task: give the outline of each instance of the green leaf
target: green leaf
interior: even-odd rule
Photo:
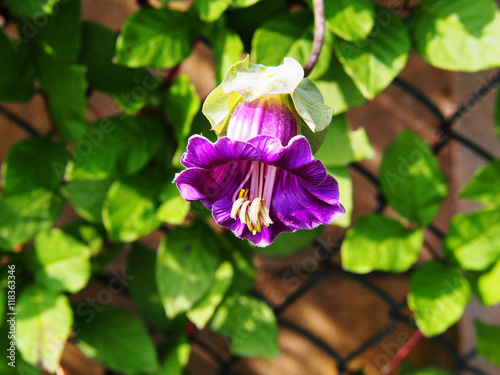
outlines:
[[[16,308],[17,312],[16,321],[17,330],[16,334],[17,344],[17,348],[20,352],[25,360],[30,364],[41,367],[51,373],[55,372],[58,367],[65,343],[68,338],[71,331],[72,321],[72,312],[66,296],[56,294],[40,288],[30,287],[22,292],[17,301]]]
[[[426,1],[413,13],[409,24],[415,46],[420,55],[432,65],[446,70],[471,72],[488,69],[500,66],[500,14],[497,4],[491,0],[480,0],[472,2],[468,0],[457,0],[452,2],[445,0],[438,0],[434,1]]]
[[[91,252],[91,270],[93,274],[100,272],[114,260],[123,248],[123,244],[119,243],[115,244],[111,244],[107,241],[106,230],[101,226],[90,224],[82,219],[78,219],[67,224],[62,228],[64,232],[68,234],[80,242],[86,245]]]
[[[130,242],[150,233],[159,227],[162,223],[156,218],[156,213],[159,203],[159,195],[165,183],[164,176],[159,175],[156,170],[146,170],[136,175],[114,182],[109,189],[103,208],[103,223],[111,239],[115,241]]]
[[[265,302],[249,296],[245,296],[236,294],[226,298],[219,307],[211,323],[211,328],[221,334],[228,336],[231,340],[231,344],[230,349],[232,354],[245,357],[276,358],[279,356],[278,336],[279,330],[275,315],[272,310]]]
[[[333,117],[332,121],[329,126],[327,134],[322,146],[314,156],[323,162],[323,164],[329,167],[336,167],[345,166],[351,162],[360,161],[371,158],[376,154],[371,145],[363,127],[351,132],[349,130],[349,122],[346,114],[341,114]]]
[[[109,179],[103,180],[90,180],[72,181],[65,185],[62,190],[63,195],[66,197],[78,215],[91,222],[98,223],[102,223],[102,210],[107,193],[113,181]]]
[[[446,253],[450,255],[466,270],[484,270],[490,266],[500,258],[500,207],[493,207],[475,211],[465,214],[458,214],[451,220],[444,243],[444,249]]]
[[[315,239],[320,235],[324,228],[323,226],[310,230],[300,230],[294,233],[288,233],[284,232],[279,234],[277,238],[267,247],[253,249],[258,253],[268,256],[285,256],[296,253],[310,246]]]
[[[35,71],[33,62],[28,47],[19,42],[8,37],[2,28],[0,31],[0,49],[2,52],[0,56],[0,101],[21,102],[28,101],[34,93],[34,83]]]
[[[47,56],[56,61],[64,63],[75,63],[80,52],[81,42],[82,9],[80,0],[71,0],[58,4],[58,11],[53,13],[50,17],[46,17],[42,20],[45,24],[39,28],[33,20],[26,20],[25,27],[20,28],[21,42],[30,42],[31,39],[36,42],[35,48],[37,48],[39,62],[48,63]]]
[[[83,132],[85,131],[87,122],[86,118],[87,104],[85,94],[87,88],[85,74],[85,68],[78,65],[63,64],[55,62],[42,64],[40,80],[41,89],[47,94],[47,100],[52,120],[61,136],[64,140],[69,141],[81,138]]]
[[[329,69],[322,75],[318,77],[314,77],[313,81],[323,95],[326,105],[334,108],[334,114],[337,115],[344,112],[350,108],[363,104],[366,100],[358,89],[353,81],[345,71],[343,66],[335,56],[332,56]]]
[[[201,20],[205,22],[212,22],[218,19],[224,12],[229,6],[232,0],[197,0],[194,5],[196,9]]]
[[[26,194],[13,196],[0,199],[0,246],[7,248],[28,242],[33,236],[41,231],[49,229],[58,218],[64,206],[64,202],[60,196],[51,192],[36,192],[31,194]]]
[[[101,24],[89,22],[84,22],[82,31],[83,35],[82,46],[79,62],[87,67],[87,77],[89,85],[93,88],[104,92],[110,95],[127,114],[131,114],[136,112],[147,104],[153,97],[156,91],[160,86],[163,78],[148,72],[145,68],[131,68],[113,63],[115,52],[116,41],[118,36],[114,31]]]
[[[49,231],[40,233],[35,237],[34,244],[34,251],[33,255],[36,259],[37,269],[35,273],[35,277],[38,283],[45,288],[54,292],[65,291],[75,293],[82,289],[88,282],[90,275],[90,265],[89,258],[91,254],[91,250],[83,244],[61,230],[56,228]]]
[[[476,343],[477,349],[480,355],[488,361],[500,367],[500,342],[498,339],[500,336],[500,326],[488,324],[488,323],[478,320],[475,321],[476,335]]]
[[[166,93],[164,110],[164,114],[167,121],[172,126],[176,140],[178,145],[176,153],[174,156],[174,165],[179,166],[180,164],[179,160],[187,145],[187,140],[191,131],[191,125],[195,116],[198,112],[200,108],[200,99],[196,93],[196,87],[190,83],[190,76],[182,74],[178,77],[169,87]]]
[[[428,366],[429,367],[420,368],[410,371],[400,372],[400,375],[452,375],[454,374],[444,369],[436,367]]]
[[[460,319],[470,299],[471,292],[469,283],[461,274],[460,270],[453,266],[443,264],[437,261],[428,261],[420,266],[413,274],[410,279],[410,290],[408,296],[408,305],[415,314],[416,324],[425,336],[434,336],[442,333]]]
[[[471,277],[471,281],[474,290],[482,304],[486,306],[492,306],[496,305],[500,303],[500,288],[497,287],[500,285],[500,259],[494,265],[485,271],[477,274],[475,274]]]
[[[157,375],[179,375],[184,374],[183,369],[187,366],[191,352],[191,346],[189,341],[185,334],[180,334],[173,338],[169,338],[171,342],[169,346],[168,351],[163,362],[162,370]]]
[[[161,203],[160,207],[158,208],[157,217],[160,221],[170,223],[168,224],[178,225],[183,223],[190,209],[190,203],[185,201],[181,196],[179,190],[175,184],[167,184],[160,197]]]
[[[394,219],[376,214],[370,214],[357,220],[352,228],[348,231],[345,239],[342,244],[341,251],[343,267],[349,271],[359,273],[366,273],[377,270],[397,273],[406,271],[417,261],[423,243],[424,235],[421,229],[413,231],[405,227]]]
[[[2,166],[3,192],[5,196],[19,195],[32,192],[38,190],[51,190],[57,187],[62,180],[68,152],[61,144],[57,144],[43,138],[26,138],[12,145],[8,151]]]
[[[234,271],[233,274],[232,284],[226,294],[241,293],[246,293],[254,287],[257,275],[257,271],[254,262],[254,254],[252,250],[256,248],[250,246],[249,242],[236,237],[231,233],[226,233],[219,236],[223,250],[223,258],[231,263]]]
[[[68,166],[66,173],[68,180],[100,180],[111,177],[121,177],[133,174],[143,168],[160,148],[164,140],[162,125],[156,117],[150,116],[130,117],[114,116],[101,119],[92,124],[84,134],[74,148],[73,159]]]
[[[240,36],[231,29],[224,27],[220,24],[218,24],[215,31],[211,35],[211,40],[213,44],[212,53],[215,63],[215,73],[216,83],[220,84],[224,78],[226,73],[233,64],[240,60],[244,50],[243,42],[241,40]]]
[[[200,329],[204,328],[212,317],[216,309],[219,305],[228,289],[231,285],[234,273],[233,268],[230,262],[226,261],[221,263],[215,272],[213,283],[208,292],[194,307],[187,312],[187,317]]]
[[[105,243],[104,239],[106,234],[104,229],[100,226],[95,225],[89,223],[82,219],[77,219],[65,225],[62,229],[65,233],[69,235],[87,247],[92,257],[99,255],[103,249]]]
[[[252,57],[257,63],[270,66],[281,64],[284,57],[292,57],[304,66],[308,59],[312,49],[313,34],[314,28],[312,14],[306,10],[294,12],[290,14],[282,14],[264,23],[255,33],[252,43]],[[330,32],[325,33],[324,45],[319,57],[316,65],[309,78],[313,79],[325,73],[329,67],[332,54],[333,41]]]
[[[231,5],[235,8],[242,8],[249,7],[262,0],[231,0]]]
[[[469,182],[460,192],[460,197],[473,200],[485,204],[500,204],[500,197],[492,187],[500,185],[500,159],[497,159],[482,167],[477,169]]]
[[[373,30],[369,37],[364,42],[357,44],[339,39],[335,46],[337,55],[347,74],[351,77],[358,88],[367,99],[373,99],[390,84],[397,75],[402,71],[406,64],[411,47],[411,43],[405,26],[398,16],[392,15],[388,12],[390,17],[386,24]]]
[[[324,100],[321,93],[312,81],[307,78],[304,78],[292,93],[292,99],[296,110],[299,115],[313,133],[322,132],[332,121],[333,108],[330,107],[324,104]]]
[[[219,264],[218,243],[215,236],[210,229],[201,224],[190,228],[178,227],[171,231],[161,242],[158,252],[156,270],[156,279],[163,305],[168,317],[172,318],[190,309],[199,301],[212,285],[215,271]]]
[[[13,14],[20,18],[23,17],[32,18],[36,17],[40,18],[45,15],[49,15],[53,12],[54,8],[58,9],[59,5],[57,4],[59,0],[26,0],[21,2],[17,0],[4,0],[4,3],[9,9]]]
[[[195,27],[196,23],[189,13],[185,13],[168,9],[162,9],[146,8],[133,13],[126,21],[117,42],[116,59],[118,63],[133,67],[151,66],[166,69],[181,63],[191,52],[193,48],[193,40],[196,32]]]
[[[361,41],[367,38],[373,28],[375,21],[375,11],[373,1],[369,0],[338,0],[334,1],[326,1],[324,11],[326,24],[331,31],[345,40],[350,41]]]
[[[403,130],[385,150],[382,159],[379,170],[379,175],[382,191],[391,206],[410,221],[415,222],[422,226],[429,224],[437,214],[448,191],[448,180],[440,168],[437,159],[432,153],[428,144],[421,138],[409,130]]]
[[[80,314],[75,314],[75,322],[78,328],[76,336],[76,343],[78,347],[87,357],[99,361],[112,370],[127,372],[145,372],[155,370],[158,366],[155,349],[151,338],[142,324],[130,314],[111,305],[101,306],[102,310],[95,314],[93,319],[84,319]]]
[[[353,187],[351,175],[349,169],[346,167],[327,167],[327,172],[331,175],[337,180],[339,188],[339,193],[340,195],[339,200],[345,210],[345,214],[341,217],[333,221],[330,225],[335,225],[344,228],[348,228],[351,224],[353,208]]]
[[[156,253],[151,249],[137,241],[132,244],[132,249],[128,256],[127,267],[127,273],[132,278],[129,282],[129,286],[131,297],[135,305],[150,324],[160,330],[164,331],[168,326],[166,315],[162,305],[153,270],[156,264]]]
[[[234,9],[230,12],[226,12],[227,25],[240,36],[244,44],[246,52],[251,50],[251,41],[255,32],[263,23],[281,13],[288,13],[289,5],[286,0],[261,1],[249,0],[233,0],[233,6],[237,7],[237,4],[241,2],[248,3],[256,3],[251,6],[241,9]],[[248,20],[252,20],[252,22],[248,22]]]

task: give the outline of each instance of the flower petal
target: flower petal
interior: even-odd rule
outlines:
[[[248,141],[252,144],[260,151],[261,161],[300,176],[305,179],[314,184],[320,184],[326,179],[327,175],[326,169],[321,162],[313,157],[310,146],[306,138],[300,135],[292,138],[286,147],[282,146],[277,138],[268,136],[258,136]]]
[[[187,201],[201,200],[207,208],[211,209],[213,204],[217,201],[226,197],[232,198],[233,193],[237,189],[238,185],[243,179],[250,166],[250,162],[242,162],[238,163],[231,163],[208,169],[196,167],[189,168],[176,175],[176,177],[173,182],[176,183],[183,199]]]
[[[271,209],[281,222],[295,230],[300,229],[311,229],[321,225],[327,225],[346,212],[338,200],[339,194],[337,181],[333,177],[329,176],[320,184],[313,184],[306,180],[289,172],[282,171],[276,184],[271,205]]]
[[[259,160],[259,152],[254,146],[248,143],[231,139],[227,137],[223,137],[217,140],[216,143],[212,143],[204,137],[199,135],[193,135],[188,139],[187,153],[183,154],[180,162],[187,167],[194,167],[209,168],[238,161],[249,160]]]

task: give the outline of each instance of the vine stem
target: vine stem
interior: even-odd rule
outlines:
[[[399,349],[395,356],[381,371],[381,375],[388,375],[398,368],[404,359],[406,359],[409,355],[414,349],[417,345],[424,337],[421,331],[418,330],[413,334],[405,345]]]
[[[323,44],[325,32],[325,24],[324,5],[323,0],[313,0],[314,24],[314,36],[312,50],[307,62],[304,68],[304,76],[307,77],[315,66],[318,60]]]

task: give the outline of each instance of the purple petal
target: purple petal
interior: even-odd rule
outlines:
[[[211,209],[212,205],[218,200],[228,197],[231,199],[233,194],[249,168],[250,162],[241,162],[222,165],[210,169],[195,167],[189,168],[176,175],[176,177],[173,182],[177,184],[182,197],[187,201],[201,200],[207,208]]]
[[[311,229],[321,225],[327,225],[337,218],[343,215],[345,211],[343,207],[338,200],[339,194],[337,181],[333,177],[329,176],[320,184],[313,184],[289,172],[282,171],[276,184],[271,205],[271,211],[275,213],[279,220],[295,230],[300,229]]]
[[[260,136],[248,141],[257,147],[261,154],[261,160],[268,164],[272,165],[284,170],[300,176],[312,183],[316,184],[320,184],[327,178],[327,172],[322,163],[313,157],[310,146],[305,137],[301,136],[294,136],[286,147],[282,146],[279,140],[273,137],[265,136]]]
[[[311,229],[320,225],[326,225],[344,214],[344,209],[338,200],[339,194],[336,180],[328,175],[322,163],[314,158],[307,140],[302,136],[293,137],[287,146],[283,146],[278,138],[270,136],[258,136],[246,142],[234,140],[224,137],[213,144],[201,136],[192,136],[189,141],[187,154],[183,155],[182,162],[189,168],[177,175],[174,181],[178,186],[183,198],[187,200],[201,200],[207,208],[212,209],[215,220],[220,225],[232,230],[236,236],[247,239],[259,246],[268,246],[280,232],[293,232],[299,229]],[[257,160],[279,168],[276,177],[269,213],[274,223],[255,235],[241,222],[230,217],[234,196],[248,172],[252,162]]]
[[[208,168],[239,161],[246,160],[258,160],[259,156],[258,150],[252,145],[246,142],[232,140],[226,137],[221,138],[214,144],[202,136],[198,135],[192,135],[188,141],[187,152],[181,158],[181,163],[187,167],[195,167]]]

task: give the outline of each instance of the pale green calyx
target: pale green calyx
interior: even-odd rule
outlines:
[[[334,109],[325,105],[321,93],[311,81],[304,77],[303,67],[293,58],[285,57],[283,65],[269,67],[250,62],[248,55],[244,60],[232,65],[228,71],[221,85],[214,89],[206,99],[203,106],[203,112],[210,122],[214,131],[221,137],[225,134],[230,115],[240,101],[244,100],[250,102],[264,95],[290,95],[291,101],[297,114],[310,129],[314,133],[322,131],[330,124]]]

